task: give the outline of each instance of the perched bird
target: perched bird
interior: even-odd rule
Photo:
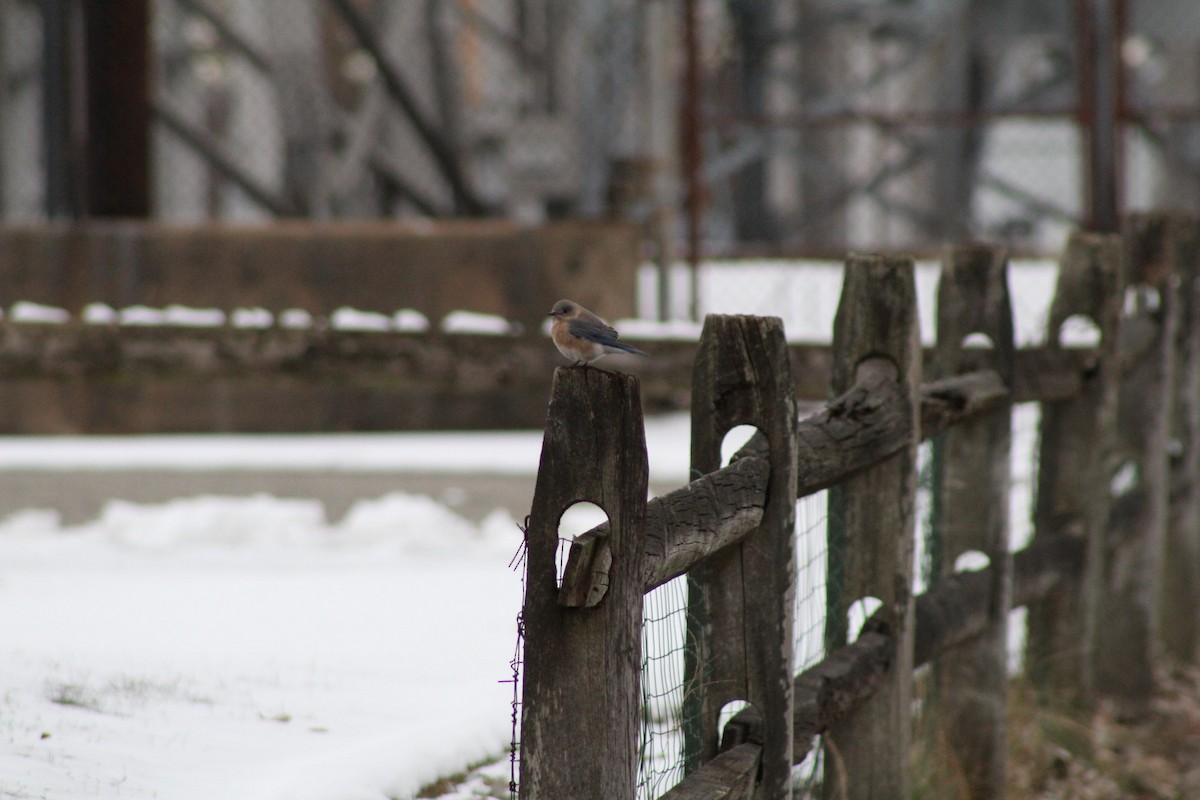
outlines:
[[[572,301],[564,299],[556,302],[549,315],[554,321],[551,327],[551,335],[555,345],[563,355],[577,364],[587,365],[610,353],[621,351],[646,356],[644,351],[619,341],[617,331],[592,312]]]

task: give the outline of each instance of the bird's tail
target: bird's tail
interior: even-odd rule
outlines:
[[[616,341],[606,345],[610,351],[622,351],[641,356],[647,356],[648,354],[644,351],[631,345],[618,341]]]

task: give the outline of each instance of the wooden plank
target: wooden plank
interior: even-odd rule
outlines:
[[[824,733],[853,713],[877,691],[887,676],[895,649],[892,638],[881,630],[877,620],[871,619],[854,643],[834,649],[823,660],[800,673],[794,683],[795,708],[794,717],[794,761],[799,764],[808,753],[813,737]]]
[[[989,800],[1006,796],[1008,658],[1007,639],[1013,560],[1009,548],[1009,519],[1011,456],[1011,403],[1003,402],[988,415],[965,420],[934,440],[933,532],[930,547],[934,589],[949,580],[981,583],[984,590],[984,627],[966,644],[947,653],[933,664],[934,689],[930,695],[923,734],[930,739],[927,750],[936,762],[934,769],[963,777],[967,798]],[[944,255],[937,299],[937,355],[932,366],[936,376],[954,376],[967,369],[991,368],[1004,384],[1012,385],[1015,350],[1006,253],[1001,247],[977,244],[950,246]],[[955,576],[955,560],[971,550],[987,556],[990,568],[969,576]],[[964,340],[971,334],[987,335],[991,347],[969,347]],[[966,611],[965,606],[942,611]]]
[[[829,403],[824,410],[800,422],[799,474],[797,495],[801,497],[829,488],[893,455],[911,444],[913,422],[908,413],[910,405],[900,392],[894,379],[885,372],[867,372],[858,378],[850,389]],[[995,406],[1004,404],[1009,394],[995,372],[979,371],[921,385],[919,389],[919,435],[921,439],[930,438],[963,420],[989,413]],[[743,453],[761,455],[763,442],[756,434],[743,449]]]
[[[521,722],[520,796],[523,800],[633,800],[636,788],[638,732],[641,713],[642,539],[648,468],[637,380],[630,376],[587,368],[559,368],[555,373],[538,475],[528,527]],[[563,512],[577,501],[594,502],[610,517],[609,544],[614,556],[609,589],[602,605],[588,609],[565,608],[557,602],[558,523]]]
[[[751,800],[754,796],[755,779],[760,765],[762,750],[761,744],[745,743],[720,754],[689,775],[679,784],[661,796],[658,800]]]
[[[643,559],[643,584],[647,592],[686,572],[706,557],[745,538],[761,525],[770,469],[770,463],[764,458],[749,457],[738,460],[726,468],[701,477],[687,486],[652,500],[647,505],[645,524],[646,550]],[[607,539],[609,524],[603,523],[573,540],[564,574],[558,602],[567,606],[594,606],[602,599],[607,589],[612,558]]]
[[[1007,386],[1011,384],[990,368],[947,377],[924,383],[920,386],[921,406],[921,439],[929,439],[960,423],[974,423],[981,417],[988,420],[1003,419],[1010,410],[1011,396]]]
[[[985,633],[993,624],[996,616],[992,602],[995,579],[992,567],[981,570],[957,573],[940,581],[929,591],[917,597],[915,603],[914,668],[933,662],[946,652]],[[1013,589],[1008,608],[1019,608],[1045,596],[1062,580],[1080,573],[1083,565],[1083,549],[1079,540],[1069,537],[1051,537],[1032,544],[1014,554],[1012,572]]]
[[[847,262],[842,295],[834,325],[833,391],[841,393],[870,372],[886,376],[898,386],[909,435],[902,448],[889,458],[829,490],[826,647],[831,650],[848,643],[848,611],[860,598],[873,597],[882,602],[879,620],[890,636],[889,670],[872,698],[827,731],[841,755],[845,770],[826,772],[825,797],[849,796],[866,800],[909,796],[909,743],[911,735],[913,612],[912,583],[916,478],[915,457],[919,434],[921,363],[912,259],[872,255],[851,255]]]
[[[1085,544],[1085,567],[1076,579],[1061,582],[1050,596],[1029,605],[1026,662],[1029,677],[1038,687],[1044,701],[1057,708],[1077,712],[1090,710],[1094,701],[1094,662],[1099,600],[1104,572],[1104,529],[1108,514],[1112,473],[1112,439],[1116,424],[1121,302],[1122,304],[1121,243],[1116,236],[1078,233],[1071,236],[1064,253],[1057,291],[1048,317],[1048,346],[1061,349],[1060,327],[1071,316],[1086,315],[1102,334],[1096,368],[1087,374],[1083,392],[1072,399],[1043,404],[1039,452],[1039,471],[1034,518],[1036,539],[1061,536],[1079,537]]]
[[[684,667],[683,721],[685,768],[689,772],[718,754],[718,721],[722,708],[732,701],[748,701],[762,717],[762,752],[760,774],[753,796],[757,800],[784,800],[791,797],[792,739],[793,619],[796,576],[794,527],[798,461],[797,411],[785,334],[779,318],[710,315],[705,321],[695,365],[692,394],[691,466],[694,474],[706,475],[721,468],[721,441],[730,429],[741,424],[756,425],[766,442],[769,471],[760,526],[746,538],[707,557],[688,573],[688,607]]]

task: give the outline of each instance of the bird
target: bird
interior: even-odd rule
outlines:
[[[619,341],[617,331],[589,310],[570,300],[562,299],[555,303],[548,316],[554,320],[551,326],[551,337],[558,350],[577,365],[586,366],[607,354],[617,352],[625,352],[643,356],[647,355],[644,351]]]

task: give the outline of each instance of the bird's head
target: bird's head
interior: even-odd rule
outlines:
[[[566,299],[562,299],[555,303],[548,316],[554,318],[560,318],[569,316],[574,313],[577,307],[574,303]]]

